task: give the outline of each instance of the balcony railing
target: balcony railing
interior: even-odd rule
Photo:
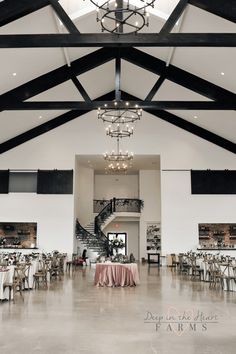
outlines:
[[[114,199],[106,200],[94,200],[94,213],[100,213],[106,206],[111,205],[111,209],[110,211],[111,213],[118,212],[133,212],[140,213],[142,208],[143,208],[143,201],[139,199],[119,198],[112,198]]]

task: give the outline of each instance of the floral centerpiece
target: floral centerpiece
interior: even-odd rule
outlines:
[[[125,246],[125,245],[122,239],[117,238],[113,238],[115,239],[111,240],[111,246],[114,250],[115,248],[116,253],[118,253],[118,250],[124,248]]]

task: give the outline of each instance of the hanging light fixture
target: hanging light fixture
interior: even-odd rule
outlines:
[[[142,114],[142,110],[136,104],[135,108],[129,108],[129,102],[125,102],[127,107],[128,108],[122,109],[117,108],[117,102],[114,102],[114,109],[108,109],[105,105],[103,109],[99,107],[97,112],[98,114],[98,119],[101,119],[105,123],[110,123],[106,128],[106,134],[111,137],[120,138],[129,137],[133,135],[134,129],[134,123],[141,119]]]
[[[127,173],[128,167],[129,166],[125,163],[111,163],[105,168],[105,172],[117,174],[118,173]]]
[[[103,107],[99,107],[97,111],[98,119],[101,119],[105,123],[109,123],[106,127],[106,134],[111,137],[115,138],[119,138],[129,137],[133,135],[134,129],[134,124],[141,118],[142,114],[142,110],[136,103],[133,107],[128,101],[124,102],[121,98],[121,58],[120,51],[118,49],[115,64],[115,99],[112,104],[113,106],[105,104]]]
[[[101,3],[97,0],[90,0],[91,3],[96,6],[97,15],[96,20],[101,24],[101,28],[102,32],[106,31],[107,32],[119,34],[131,33],[135,33],[141,30],[145,26],[149,26],[149,13],[148,11],[150,7],[154,7],[155,0],[103,0]]]
[[[111,153],[107,153],[107,152],[103,154],[104,159],[109,163],[105,170],[109,171],[110,172],[126,172],[128,168],[128,163],[132,160],[134,156],[133,153],[129,153],[128,151],[124,152],[120,149],[120,147],[119,142],[120,144],[119,138],[117,138],[117,149],[115,153],[114,149]]]

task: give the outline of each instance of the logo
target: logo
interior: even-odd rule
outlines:
[[[170,306],[165,313],[159,314],[151,311],[147,311],[144,317],[144,324],[152,324],[156,332],[160,332],[163,331],[180,336],[186,333],[206,332],[210,326],[215,325],[219,323],[218,319],[218,315],[211,313],[206,313],[198,309],[196,310],[192,309],[178,310],[176,307]]]

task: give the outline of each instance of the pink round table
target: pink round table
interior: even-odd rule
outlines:
[[[139,282],[139,276],[137,264],[133,263],[126,264],[116,263],[97,263],[96,266],[95,276],[94,280],[94,284],[98,286],[110,286],[108,287],[117,286],[136,286]]]

